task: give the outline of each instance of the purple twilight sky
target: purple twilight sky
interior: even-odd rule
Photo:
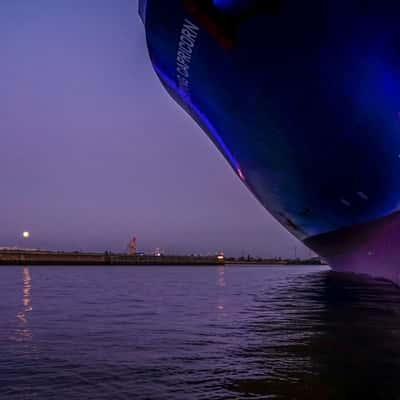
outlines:
[[[139,248],[147,251],[160,247],[171,253],[214,252],[223,248],[227,254],[240,255],[249,253],[262,256],[293,255],[295,245],[300,256],[311,254],[268,214],[242,184],[208,138],[182,110],[169,98],[153,72],[146,51],[143,27],[137,13],[137,0],[2,0],[0,4],[0,119],[1,123],[0,176],[2,192],[0,207],[0,245],[61,249],[103,250],[107,248],[117,251],[124,250],[131,234],[136,234]],[[31,230],[31,238],[27,240],[20,238],[23,230]]]

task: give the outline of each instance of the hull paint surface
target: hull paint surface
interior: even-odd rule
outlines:
[[[398,214],[400,203],[400,97],[400,4],[385,2],[375,5],[370,2],[344,1],[311,2],[304,6],[298,2],[282,2],[238,1],[169,0],[167,13],[164,0],[141,0],[140,13],[145,24],[148,48],[155,71],[170,94],[200,125],[224,155],[239,177],[271,214],[299,239],[323,256],[337,269],[368,273],[398,281],[400,252],[394,244],[399,234]]]

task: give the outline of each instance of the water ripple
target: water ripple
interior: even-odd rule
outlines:
[[[398,380],[400,369],[400,290],[387,282],[336,274],[319,267],[237,267],[189,267],[185,268],[147,267],[142,268],[94,267],[68,269],[64,267],[0,268],[0,279],[0,398],[9,399],[151,399],[193,400],[252,399],[354,399],[359,398],[400,399]]]

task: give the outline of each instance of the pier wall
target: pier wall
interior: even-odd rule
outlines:
[[[217,265],[224,264],[224,260],[220,260],[215,257],[180,256],[168,255],[156,256],[150,255],[135,255],[129,256],[124,254],[94,253],[84,253],[76,252],[72,253],[66,252],[31,251],[6,250],[8,251],[0,251],[0,265]]]

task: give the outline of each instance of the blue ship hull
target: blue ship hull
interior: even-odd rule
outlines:
[[[224,155],[239,177],[270,213],[294,235],[327,260],[334,269],[364,273],[400,282],[400,260],[397,240],[400,235],[400,177],[398,172],[400,162],[400,5],[393,2],[332,1],[307,3],[272,0],[230,0],[141,0],[140,13],[145,25],[148,48],[154,69],[171,96],[194,118]]]

